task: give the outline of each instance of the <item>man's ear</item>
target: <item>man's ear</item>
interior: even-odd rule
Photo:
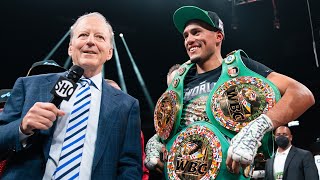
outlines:
[[[113,55],[113,48],[110,48],[108,51],[107,61],[111,59]]]
[[[68,49],[68,55],[71,56],[72,56],[72,45],[70,41]]]
[[[224,39],[224,36],[222,32],[220,30],[217,34],[217,38],[220,42],[221,41]]]

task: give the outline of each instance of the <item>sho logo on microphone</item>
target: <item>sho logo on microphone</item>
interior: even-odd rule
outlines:
[[[56,83],[54,87],[51,91],[51,93],[55,96],[62,98],[64,100],[69,100],[72,95],[76,89],[77,88],[77,84],[68,79],[64,77],[60,77],[58,81]]]

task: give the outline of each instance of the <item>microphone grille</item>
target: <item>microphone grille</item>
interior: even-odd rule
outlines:
[[[73,65],[69,70],[67,77],[68,78],[72,80],[76,83],[80,79],[84,72],[84,69],[77,65]]]

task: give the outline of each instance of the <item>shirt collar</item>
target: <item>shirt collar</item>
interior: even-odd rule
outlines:
[[[101,91],[102,87],[102,74],[100,71],[100,73],[90,78],[89,78],[94,84],[96,88],[100,91]],[[85,78],[83,75],[82,78]]]
[[[280,153],[277,148],[277,152],[276,155],[284,155],[288,154],[292,146],[291,144],[285,151],[281,152]]]

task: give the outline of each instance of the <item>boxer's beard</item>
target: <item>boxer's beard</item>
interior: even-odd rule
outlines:
[[[197,56],[192,58],[189,60],[193,63],[199,63],[201,61],[201,57]]]

